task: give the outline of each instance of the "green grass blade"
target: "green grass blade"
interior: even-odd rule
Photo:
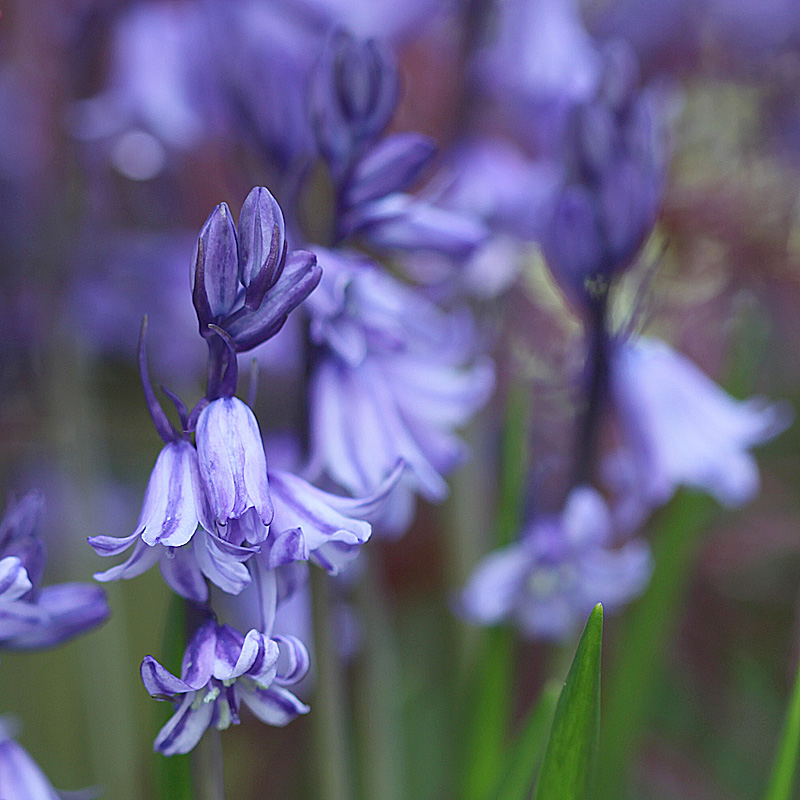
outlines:
[[[679,618],[678,612],[701,540],[701,533],[708,523],[714,504],[707,496],[683,489],[662,512],[656,526],[654,541],[654,571],[648,590],[630,609],[615,640],[614,652],[618,658],[612,663],[607,684],[602,741],[603,758],[598,766],[597,797],[621,798],[629,760],[634,754],[651,705],[654,691],[661,677],[665,655]]]
[[[800,752],[800,663],[798,669],[775,760],[770,781],[765,796],[765,800],[790,800],[795,779],[798,756]]]
[[[511,699],[513,648],[513,632],[505,628],[496,628],[484,632],[478,664],[472,683],[465,765],[463,772],[462,794],[465,800],[486,800],[501,777],[503,755],[509,722],[509,711]],[[528,438],[527,432],[529,388],[521,382],[510,387],[506,405],[506,415],[503,436],[501,477],[496,527],[495,546],[500,547],[507,545],[513,540],[521,524],[521,512],[528,458],[527,446]]]
[[[536,788],[535,800],[586,800],[590,798],[600,732],[600,676],[603,618],[602,606],[597,604],[589,617],[556,707],[554,719]]]
[[[157,786],[157,795],[160,800],[193,800],[193,783],[191,769],[191,756],[187,754],[168,757],[155,754],[155,778]],[[181,675],[181,664],[186,644],[186,600],[176,595],[172,595],[167,613],[162,650],[162,663],[176,675]],[[175,710],[171,702],[154,703],[154,715],[160,726],[166,723],[173,714]]]
[[[551,681],[546,684],[537,703],[530,712],[517,739],[511,749],[503,779],[496,795],[497,800],[525,800],[531,795],[537,770],[541,761],[547,741],[547,736],[551,727],[561,688],[559,682]]]

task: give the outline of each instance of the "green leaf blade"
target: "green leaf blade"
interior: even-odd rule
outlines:
[[[547,741],[547,735],[551,727],[561,688],[559,682],[551,681],[545,685],[538,701],[529,714],[517,739],[513,745],[507,761],[504,776],[496,796],[497,800],[525,800],[531,795],[537,770],[541,761]]]
[[[600,673],[603,620],[602,606],[597,604],[589,617],[556,707],[553,723],[536,789],[535,800],[581,800],[590,798],[600,730]]]
[[[765,795],[765,800],[791,800],[792,792],[796,773],[798,756],[800,752],[800,663],[797,673],[778,748],[776,754],[771,777]]]

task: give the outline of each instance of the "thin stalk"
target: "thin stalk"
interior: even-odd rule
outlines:
[[[196,800],[225,800],[224,771],[221,732],[214,727],[210,727],[192,753],[192,771],[194,778]]]
[[[362,796],[367,799],[400,800],[404,797],[405,782],[401,703],[401,683],[399,661],[389,605],[381,584],[375,552],[365,552],[366,568],[356,588],[356,602],[364,630],[363,642],[355,682],[356,721],[358,729],[360,786]]]
[[[608,290],[597,296],[591,306],[591,313],[588,329],[588,369],[587,402],[578,429],[573,486],[581,485],[590,481],[593,473],[601,419],[606,401],[609,372],[609,339],[605,329],[608,303]]]
[[[482,800],[496,786],[501,773],[510,717],[514,652],[512,631],[506,628],[497,628],[483,633],[481,656],[472,684],[466,756],[462,793],[466,800]],[[502,456],[501,477],[495,534],[495,545],[501,548],[511,542],[521,526],[522,501],[528,462],[528,390],[522,382],[511,386],[507,397]]]
[[[348,744],[350,740],[346,704],[346,685],[340,657],[335,649],[332,632],[332,616],[330,612],[330,595],[327,575],[315,568],[310,574],[316,663],[316,688],[314,710],[311,716],[313,726],[318,764],[320,800],[354,800],[351,762]]]

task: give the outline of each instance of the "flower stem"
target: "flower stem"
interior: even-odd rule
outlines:
[[[221,732],[214,727],[210,727],[206,732],[192,754],[192,769],[195,785],[195,795],[198,800],[225,800],[224,771]]]
[[[367,566],[356,587],[356,602],[365,633],[357,666],[355,692],[356,716],[359,738],[359,770],[363,797],[385,800],[401,800],[405,793],[402,717],[401,710],[400,672],[397,649],[391,618],[391,611],[380,581],[379,566],[375,552],[364,552],[361,557],[367,559]]]
[[[319,769],[319,797],[323,800],[354,800],[350,754],[348,744],[350,740],[345,698],[346,694],[345,678],[339,654],[335,650],[330,609],[330,594],[327,575],[319,570],[313,569],[310,576],[311,585],[316,665],[316,690],[314,706],[311,714]]]

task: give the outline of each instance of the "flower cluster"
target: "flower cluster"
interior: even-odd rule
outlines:
[[[170,422],[149,381],[144,323],[138,349],[141,379],[151,419],[164,444],[151,473],[138,523],[128,537],[94,536],[88,540],[99,556],[116,556],[133,547],[126,561],[94,576],[101,581],[134,578],[157,563],[171,590],[202,608],[209,620],[196,630],[187,648],[181,679],[175,678],[148,656],[141,669],[147,690],[161,698],[181,698],[175,715],[158,736],[154,747],[166,755],[191,750],[209,723],[221,729],[238,720],[239,700],[270,724],[283,724],[308,709],[282,687],[302,679],[309,659],[299,640],[271,636],[276,608],[288,595],[286,569],[309,560],[335,575],[370,536],[371,526],[360,516],[380,505],[399,478],[403,467],[395,458],[365,497],[353,499],[327,493],[288,471],[269,470],[260,429],[252,409],[235,395],[238,379],[237,353],[249,350],[277,333],[291,311],[315,288],[321,274],[314,255],[305,251],[287,252],[282,211],[267,189],[256,187],[244,202],[237,229],[225,204],[217,205],[200,232],[195,253],[192,285],[200,332],[209,345],[209,376],[206,394],[190,412],[178,397],[167,391],[181,420],[179,430]],[[211,615],[209,581],[225,593],[237,595],[256,582],[260,601],[256,614],[259,626],[244,637],[228,626],[220,626]],[[276,667],[281,644],[293,668],[286,673]]]
[[[569,636],[598,601],[612,612],[646,588],[652,564],[647,543],[636,536],[645,520],[683,485],[707,491],[726,507],[752,500],[758,488],[758,469],[749,448],[770,440],[787,427],[791,415],[784,406],[759,399],[735,401],[684,357],[659,340],[611,330],[609,304],[618,276],[630,267],[654,227],[665,180],[666,158],[652,91],[637,88],[638,65],[629,47],[616,42],[593,54],[597,77],[583,88],[563,115],[564,144],[560,163],[561,185],[548,199],[549,207],[538,234],[552,276],[585,326],[586,358],[572,481],[565,501],[554,513],[537,513],[528,520],[517,542],[489,555],[479,564],[459,599],[460,612],[481,625],[513,620],[528,637],[563,638]],[[598,458],[602,430],[610,420],[614,423],[614,447]],[[605,498],[592,484],[597,481],[608,494]]]

